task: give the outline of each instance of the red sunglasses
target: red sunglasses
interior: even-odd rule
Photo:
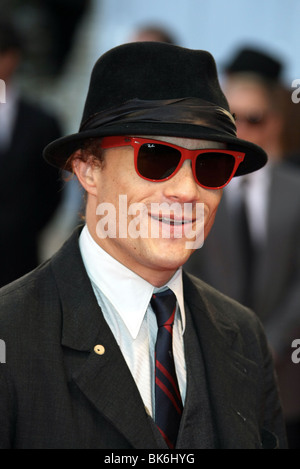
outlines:
[[[207,149],[189,150],[173,144],[151,139],[123,136],[115,136],[111,137],[103,137],[101,145],[103,149],[125,146],[132,146],[134,150],[134,161],[137,174],[142,178],[152,182],[165,181],[174,176],[180,169],[184,161],[188,159],[192,161],[192,169],[195,180],[201,187],[209,189],[218,189],[222,188],[228,184],[236,172],[240,163],[244,160],[245,153],[235,151],[219,149]]]

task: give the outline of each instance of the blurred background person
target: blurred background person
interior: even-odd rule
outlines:
[[[0,78],[6,83],[6,102],[0,105],[0,159],[1,163],[0,182],[0,286],[7,284],[31,270],[39,264],[39,235],[54,214],[60,202],[62,194],[59,172],[45,163],[42,157],[42,150],[47,143],[61,136],[61,129],[57,118],[23,96],[19,90],[16,77],[18,68],[22,61],[25,41],[10,19],[0,19]]]
[[[155,23],[144,24],[136,28],[136,29],[129,38],[128,42],[141,42],[146,41],[163,42],[175,45],[177,44],[177,40],[174,34],[165,27]]]
[[[10,17],[23,41],[23,52],[13,79],[18,88],[19,94],[36,104],[45,111],[59,121],[58,126],[63,129],[63,133],[74,130],[74,121],[77,121],[82,109],[79,92],[87,79],[83,70],[88,67],[84,62],[89,54],[89,47],[87,39],[90,34],[90,24],[93,13],[90,7],[94,0],[47,0],[41,3],[34,0],[27,0],[23,2],[16,0],[0,0],[0,18]],[[80,210],[82,206],[82,192],[74,179],[69,180],[69,174],[63,173],[62,178],[63,193],[59,195],[61,200],[54,214],[39,233],[38,249],[39,253],[39,260],[43,261],[53,254],[63,243],[80,220]]]
[[[296,166],[300,169],[300,81],[298,77],[296,80],[296,85],[292,83],[292,90],[287,90],[289,95],[288,103],[287,108],[287,118],[285,122],[284,132],[283,137],[283,143],[285,151],[285,156],[286,162]]]
[[[203,247],[195,253],[185,267],[189,271],[231,297],[252,308],[263,322],[270,344],[273,350],[287,427],[290,448],[300,448],[300,371],[291,359],[291,342],[300,335],[300,171],[286,164],[284,139],[285,133],[287,101],[290,97],[280,80],[283,66],[278,59],[258,49],[242,48],[226,67],[223,88],[232,112],[236,115],[237,133],[239,137],[260,145],[267,152],[269,160],[266,166],[256,173],[234,179],[230,187],[224,189],[224,196],[219,208],[214,226]]]

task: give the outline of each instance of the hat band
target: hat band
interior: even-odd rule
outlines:
[[[151,123],[155,122],[168,124],[189,124],[202,126],[220,131],[232,136],[236,136],[236,129],[234,117],[226,109],[199,98],[181,98],[183,99],[160,100],[147,100],[133,99],[126,102],[119,106],[113,107],[107,110],[94,114],[82,124],[79,131],[89,130],[101,127],[110,127],[116,124],[141,123]]]

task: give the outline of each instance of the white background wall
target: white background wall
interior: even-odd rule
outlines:
[[[237,47],[244,43],[250,43],[263,46],[272,52],[285,57],[287,65],[286,79],[290,81],[300,75],[300,29],[299,25],[300,11],[300,0],[95,0],[94,5],[94,19],[98,26],[95,37],[99,38],[99,46],[94,45],[95,52],[101,49],[107,49],[126,41],[131,33],[139,24],[150,21],[166,25],[176,35],[183,46],[209,50],[215,57],[217,63],[221,63]]]

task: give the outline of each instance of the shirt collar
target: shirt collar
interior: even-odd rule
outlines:
[[[152,295],[154,291],[158,291],[168,287],[173,291],[176,296],[180,309],[183,334],[185,327],[185,320],[182,275],[182,268],[178,269],[174,275],[165,286],[158,289],[126,267],[111,256],[98,245],[92,237],[86,225],[84,226],[79,239],[79,245],[84,264],[91,281],[96,288],[101,291],[114,307],[122,319],[134,339],[137,336]]]

